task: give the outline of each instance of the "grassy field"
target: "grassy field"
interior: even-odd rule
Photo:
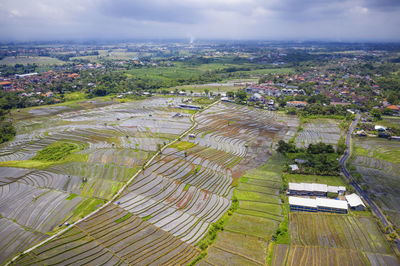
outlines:
[[[400,163],[400,149],[397,148],[400,147],[400,144],[395,142],[396,141],[390,142],[386,140],[377,139],[379,140],[373,140],[373,142],[377,142],[378,145],[368,146],[370,145],[363,145],[361,140],[360,145],[356,145],[355,152],[357,155],[364,156],[394,163]]]
[[[16,57],[12,56],[8,56],[10,57],[6,57],[1,60],[0,61],[0,66],[1,64],[10,65],[21,64],[25,65],[30,64],[36,64],[40,66],[45,65],[59,65],[64,64],[64,62],[55,58],[48,57],[34,56],[18,56]]]
[[[86,99],[87,95],[87,94],[81,91],[75,91],[77,92],[65,93],[64,96],[65,100],[68,101],[73,101]]]
[[[287,181],[287,182],[302,183],[318,183],[325,184],[333,186],[344,186],[347,184],[346,183],[342,176],[327,176],[311,175],[291,174],[286,173],[285,172],[284,177]]]
[[[179,62],[175,62],[174,66],[168,67],[151,67],[132,69],[125,72],[129,77],[134,77],[147,78],[152,80],[156,82],[172,82],[176,80],[182,79],[186,79],[191,78],[191,83],[197,83],[197,77],[200,75],[205,74],[211,71],[218,70],[222,70],[227,68],[238,67],[253,67],[256,65],[250,64],[242,64],[238,65],[232,64],[215,63],[196,65],[189,65],[185,63]],[[270,73],[287,73],[293,70],[290,68],[276,68],[272,69],[260,69],[245,71],[237,71],[231,73],[235,73],[235,76],[247,78],[252,77],[258,77]],[[226,77],[224,75],[218,74],[222,77]]]

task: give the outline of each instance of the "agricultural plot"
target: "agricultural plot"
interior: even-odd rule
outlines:
[[[400,228],[400,208],[399,204],[400,200],[400,151],[400,143],[395,141],[389,141],[385,139],[371,138],[356,138],[355,143],[354,156],[351,161],[351,170],[356,171],[361,175],[361,183],[368,186],[368,192],[373,200],[386,212],[390,221],[398,228]]]
[[[340,265],[398,265],[398,262],[394,256],[390,255],[375,253],[371,253],[354,250],[335,248],[329,248],[317,246],[300,246],[294,245],[290,247],[287,245],[279,244],[274,246],[274,257],[271,265],[275,266],[286,265]]]
[[[32,264],[36,265],[61,264],[90,264],[94,265],[109,264],[134,265],[150,265],[183,264],[198,254],[198,251],[184,242],[146,221],[134,216],[115,205],[111,204],[97,213],[93,216],[75,226],[62,235],[32,251],[18,261],[19,265]]]
[[[77,264],[84,263],[95,251],[105,255],[97,261],[103,263],[117,258],[108,253],[116,254],[122,264],[180,264],[190,261],[200,253],[194,246],[207,232],[210,225],[218,220],[229,208],[234,187],[242,173],[266,162],[268,155],[265,151],[269,150],[278,133],[287,130],[288,126],[277,121],[272,113],[248,108],[219,104],[203,112],[196,118],[198,125],[194,132],[196,138],[188,137],[165,149],[126,189],[121,196],[110,205],[85,220],[78,223],[71,229],[39,248],[22,257],[17,263],[22,264],[32,259],[38,263],[73,262]],[[260,252],[264,252],[262,245],[270,236],[281,217],[278,195],[279,184],[275,182],[277,177],[273,175],[266,179],[255,177],[261,174],[254,172],[248,183],[243,184],[243,196],[247,191],[264,195],[264,191],[259,191],[259,185],[264,185],[267,196],[275,198],[251,206],[243,200],[240,216],[252,218],[253,223],[249,224],[232,223],[230,232],[245,231],[253,225],[255,229],[251,237],[258,243]],[[145,135],[165,138],[169,134],[175,135],[183,129],[182,123],[188,124],[188,118],[173,118],[163,110],[156,111],[146,110],[143,114],[124,111],[129,115],[118,114],[119,122],[112,126],[107,122],[106,130],[97,124],[96,130],[101,130],[102,134],[108,134],[111,127],[119,129],[124,139],[127,130],[131,130],[141,137]],[[87,161],[77,168],[84,169],[84,165],[100,164],[103,160],[120,161],[116,166],[128,165],[120,160],[121,154],[132,152],[114,137],[114,147],[122,151],[116,154],[104,152],[98,155],[90,155]],[[90,114],[67,116],[80,126],[82,121],[89,120]],[[52,166],[52,171],[65,172],[74,168],[69,164],[62,170],[61,166]],[[156,122],[148,125],[136,125],[133,121],[145,121],[143,116]],[[122,182],[117,174],[105,174],[113,176],[109,181]],[[72,233],[77,234],[77,238],[60,242]],[[74,139],[83,143],[82,134],[75,134],[79,139]],[[196,141],[202,136],[210,141],[206,142]],[[96,138],[100,143],[105,141],[101,135]],[[76,170],[72,176],[82,175]],[[108,118],[109,114],[103,114],[102,119]],[[83,189],[90,185],[89,179]],[[170,123],[163,123],[162,117]],[[159,125],[158,129],[150,128]],[[110,169],[115,165],[110,163]],[[262,228],[267,224],[267,229]]]
[[[192,125],[188,117],[174,118],[175,111],[169,108],[179,100],[163,98],[102,107],[90,110],[71,111],[67,108],[56,108],[53,114],[53,108],[32,109],[31,117],[17,122],[17,135],[13,141],[0,146],[0,207],[0,215],[24,232],[18,233],[21,249],[26,248],[38,241],[30,232],[37,232],[43,240],[47,233],[62,228],[65,222],[71,223],[90,213],[112,197],[162,145],[169,142]],[[36,155],[55,144],[74,147],[73,153],[62,155],[53,160],[52,154],[47,154],[41,159],[37,159]],[[8,249],[1,238],[0,248],[3,244],[8,251],[1,258],[1,263],[20,249]]]
[[[319,142],[323,142],[327,144],[337,145],[338,142],[343,133],[339,127],[339,123],[337,120],[329,119],[311,119],[303,125],[303,129],[299,132],[295,139],[296,146],[299,148],[302,147],[307,147],[310,143],[314,144]]]
[[[5,218],[0,218],[0,261],[4,262],[11,255],[17,252],[21,252],[33,244],[40,241],[46,237],[44,235],[38,232],[25,230],[22,226],[16,223]]]
[[[221,215],[229,208],[233,189],[232,183],[236,171],[241,171],[242,162],[252,155],[256,158],[257,145],[269,147],[271,143],[268,139],[264,142],[260,139],[258,144],[247,148],[246,144],[258,139],[261,132],[265,133],[264,128],[277,131],[282,127],[277,124],[268,126],[257,121],[247,122],[238,113],[244,111],[235,109],[222,105],[218,105],[202,113],[197,119],[199,126],[193,131],[197,137],[187,137],[181,142],[164,151],[159,160],[155,162],[138,177],[119,200],[121,207],[143,218],[148,217],[148,221],[189,243],[194,244],[203,237],[211,223],[216,222]],[[234,119],[235,123],[226,124],[224,115],[229,115],[230,119]],[[257,115],[257,111],[247,110],[248,114]],[[214,130],[210,131],[209,124],[214,125]],[[226,131],[225,126],[229,126],[230,131]],[[267,156],[259,156],[266,160]]]
[[[291,245],[276,245],[274,248],[274,256],[271,265],[344,265],[398,265],[397,259],[393,256],[393,252],[372,218],[346,215],[318,214],[304,213],[290,213],[290,229]]]
[[[292,212],[290,215],[290,222],[291,242],[295,245],[334,247],[347,249],[360,250],[376,253],[388,254],[392,253],[388,244],[376,225],[375,221],[367,217],[356,217],[348,215],[337,215],[301,213]]]
[[[219,232],[216,243],[208,249],[208,255],[205,260],[199,263],[199,265],[224,265],[228,264],[233,265],[265,265],[266,261],[268,241],[271,240],[272,235],[283,219],[281,202],[279,194],[279,190],[281,186],[281,165],[279,156],[275,155],[269,159],[267,164],[259,168],[246,172],[241,178],[241,182],[234,194],[239,201],[239,207],[233,214],[226,225],[223,232]]]

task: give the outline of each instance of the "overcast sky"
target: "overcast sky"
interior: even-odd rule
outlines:
[[[376,41],[400,41],[400,0],[0,0],[0,41],[29,40],[124,39],[159,38],[230,39],[291,40]]]

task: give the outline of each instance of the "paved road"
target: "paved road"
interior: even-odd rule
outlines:
[[[389,226],[389,224],[386,218],[371,199],[369,197],[361,188],[355,181],[351,180],[350,183],[364,199],[370,206],[375,215],[380,219],[385,226]],[[351,144],[350,142],[351,138],[351,135],[361,116],[359,113],[356,113],[356,118],[352,123],[347,134],[346,140],[346,144],[349,149]],[[344,156],[341,158],[340,163],[342,167],[342,171],[347,179],[351,178],[349,173],[345,167],[345,163],[348,158],[349,158],[350,154],[349,150],[348,148],[345,152]],[[396,241],[396,245],[400,253],[400,242],[397,238]],[[389,230],[392,231],[392,229]]]

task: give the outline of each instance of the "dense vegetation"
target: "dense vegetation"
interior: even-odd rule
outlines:
[[[338,159],[339,154],[335,151],[332,145],[320,142],[316,144],[311,144],[306,148],[296,148],[296,145],[292,142],[286,142],[281,139],[278,143],[277,151],[280,153],[285,155],[288,161],[286,165],[285,170],[290,172],[291,171],[288,165],[294,164],[296,159],[305,160],[298,164],[299,170],[292,171],[294,172],[304,174],[334,175],[338,175],[340,170],[340,165]]]
[[[8,114],[8,110],[6,110],[2,108],[0,108],[0,144],[4,142],[6,142],[10,140],[15,136],[16,132],[16,131],[12,123],[12,122],[6,120],[6,115]]]

